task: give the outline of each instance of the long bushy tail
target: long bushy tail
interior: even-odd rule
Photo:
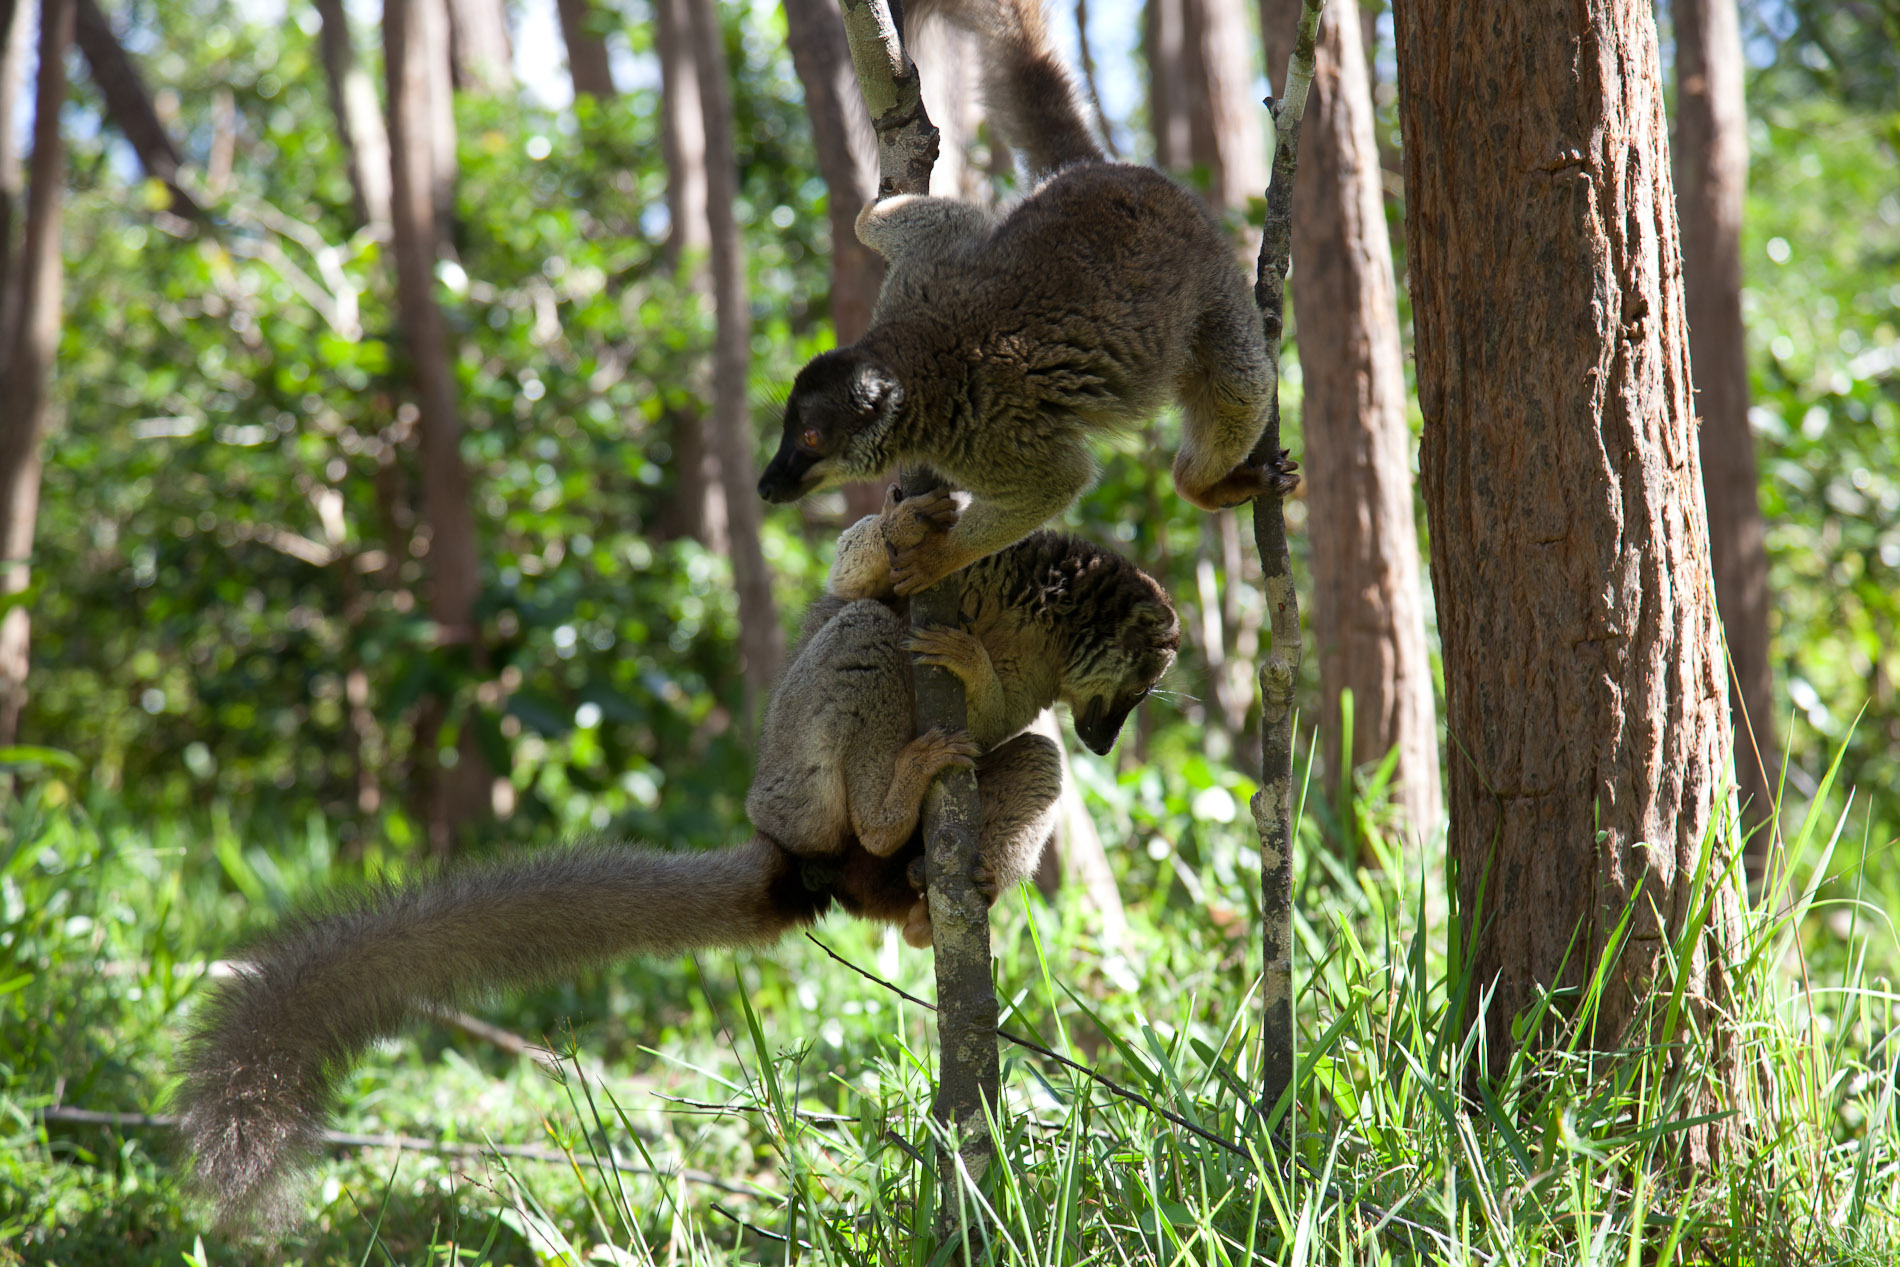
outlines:
[[[976,34],[985,46],[984,91],[987,107],[1009,143],[1025,155],[1032,175],[1040,179],[1069,164],[1104,161],[1105,157],[1088,124],[1088,112],[1050,37],[1042,0],[904,0],[905,24],[913,32],[921,21],[940,18]]]
[[[370,890],[290,921],[249,951],[248,962],[201,1005],[183,1056],[183,1084],[177,1099],[196,1184],[217,1203],[220,1221],[235,1228],[284,1223],[290,1213],[286,1183],[311,1159],[322,1136],[339,1078],[368,1044],[399,1029],[422,1011],[499,989],[529,985],[626,956],[768,943],[821,913],[826,899],[805,890],[795,869],[771,842],[757,838],[748,845],[712,852],[667,853],[629,846],[574,846],[450,871],[431,879]]]

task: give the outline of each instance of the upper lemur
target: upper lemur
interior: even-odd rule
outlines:
[[[757,833],[745,845],[697,853],[600,844],[558,848],[367,891],[289,921],[251,948],[242,970],[201,1004],[184,1055],[178,1103],[198,1185],[216,1200],[223,1223],[280,1222],[290,1211],[284,1185],[316,1150],[339,1078],[365,1047],[430,1008],[496,989],[526,986],[626,956],[767,944],[837,905],[852,913],[903,924],[912,943],[927,944],[931,929],[921,890],[919,806],[932,777],[947,765],[976,765],[981,802],[979,879],[991,896],[1029,874],[1049,832],[1061,778],[1058,749],[1042,735],[1016,733],[1059,698],[1071,705],[1079,735],[1096,751],[1107,751],[1129,712],[1173,661],[1178,621],[1161,587],[1115,553],[1043,532],[971,571],[962,628],[925,630],[914,639],[892,594],[885,542],[954,518],[954,504],[942,495],[860,523],[843,538],[831,581],[766,711],[747,809]],[[915,737],[909,647],[961,676],[971,705],[969,732]]]
[[[781,445],[759,484],[762,497],[780,503],[838,483],[876,477],[896,462],[925,464],[974,498],[950,532],[926,534],[898,554],[895,591],[909,595],[1022,537],[1073,501],[1095,474],[1088,433],[1141,422],[1173,398],[1183,406],[1183,436],[1172,474],[1179,493],[1205,509],[1220,509],[1296,482],[1282,454],[1261,465],[1247,460],[1265,425],[1274,380],[1253,295],[1222,230],[1193,195],[1156,170],[1108,161],[1092,138],[1071,79],[1053,50],[1039,0],[909,0],[906,23],[937,13],[975,32],[987,46],[985,90],[992,117],[1043,183],[1004,217],[951,199],[898,195],[870,206],[858,217],[858,236],[887,257],[887,274],[869,329],[857,343],[818,356],[797,375],[786,404]]]

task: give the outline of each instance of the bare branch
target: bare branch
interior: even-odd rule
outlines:
[[[1292,963],[1292,699],[1301,656],[1298,597],[1292,578],[1281,492],[1269,492],[1254,502],[1254,527],[1271,630],[1271,647],[1260,668],[1262,699],[1262,779],[1251,804],[1261,842],[1263,994],[1262,1112],[1269,1114],[1291,1090],[1295,1068]],[[1292,193],[1305,100],[1315,69],[1315,45],[1324,0],[1305,0],[1281,100],[1274,111],[1275,147],[1255,292],[1277,388],[1269,394],[1269,422],[1254,453],[1254,461],[1273,459],[1281,450],[1277,387],[1284,322],[1285,280],[1290,266]]]

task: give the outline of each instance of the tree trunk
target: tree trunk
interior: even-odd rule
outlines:
[[[167,185],[173,203],[172,209],[182,215],[196,217],[201,213],[195,201],[175,183],[182,158],[159,118],[141,77],[96,0],[75,0],[75,39],[87,62],[91,78],[103,97],[107,115],[132,146],[145,173]]]
[[[670,226],[669,255],[677,263],[686,253],[705,248],[708,242],[706,149],[707,143],[700,86],[694,53],[690,12],[697,0],[654,0],[656,50],[661,72],[662,156],[668,174],[667,199]]]
[[[1740,234],[1748,160],[1739,18],[1734,0],[1678,0],[1673,9],[1677,53],[1679,216],[1682,227],[1683,278],[1700,427],[1699,436],[1715,589],[1729,656],[1731,713],[1743,830],[1749,833],[1745,854],[1751,881],[1759,884],[1767,874],[1775,833],[1771,823],[1780,770],[1769,655],[1767,568],[1754,437],[1748,423],[1749,391],[1741,301]]]
[[[1154,160],[1157,166],[1176,175],[1185,175],[1193,162],[1192,126],[1185,66],[1188,35],[1183,0],[1147,0],[1143,10],[1143,54],[1148,74],[1148,100],[1151,131],[1155,147]]]
[[[447,0],[451,35],[449,63],[454,87],[462,91],[490,95],[509,91],[514,86],[511,43],[504,0]]]
[[[1467,1009],[1495,989],[1483,1018],[1490,1071],[1501,1072],[1517,1047],[1511,1024],[1551,988],[1583,988],[1606,955],[1614,955],[1586,1044],[1600,1050],[1657,1037],[1638,1028],[1653,991],[1685,973],[1685,1006],[1721,1076],[1733,1079],[1737,1064],[1724,961],[1738,931],[1738,907],[1726,882],[1694,892],[1724,790],[1725,695],[1690,397],[1687,343],[1656,36],[1648,4],[1619,0],[1586,10],[1553,1],[1497,7],[1410,1],[1395,6],[1419,391],[1425,426],[1421,456],[1452,741],[1449,844],[1463,925],[1475,941]],[[1661,952],[1702,914],[1708,930],[1670,967]],[[1690,1163],[1707,1159],[1716,1138],[1704,1127],[1684,1137]],[[1631,929],[1619,948],[1611,940],[1627,910]],[[1525,1041],[1548,1043],[1550,1026]]]
[[[30,5],[26,0],[0,0],[0,294],[9,289],[16,248],[14,229],[24,191],[16,110],[22,102]],[[0,311],[4,311],[4,301],[0,299]]]
[[[440,123],[431,99],[446,78],[448,42],[441,9],[429,0],[390,0],[385,9],[384,33],[390,116],[392,227],[398,309],[420,406],[421,476],[424,518],[428,531],[425,565],[429,578],[429,608],[440,645],[467,648],[472,665],[479,664],[480,652],[475,610],[481,587],[469,479],[460,448],[462,429],[447,329],[435,295],[438,175],[433,164],[442,145],[431,130]],[[471,742],[462,742],[452,770],[431,768],[437,745],[436,729],[447,717],[445,700],[424,708],[417,741],[430,775],[426,814],[432,852],[440,855],[452,849],[458,828],[479,814],[486,788],[480,755]]]
[[[689,0],[654,0],[655,40],[661,80],[661,143],[666,172],[669,231],[666,254],[673,267],[689,269],[688,281],[695,294],[706,292],[708,282],[703,254],[708,246],[707,187],[707,143],[699,77],[695,60]],[[667,536],[692,538],[716,553],[727,554],[730,526],[717,446],[709,434],[703,409],[693,405],[672,412],[675,480],[673,498],[660,528]],[[696,371],[694,389],[701,398],[711,394],[710,385]]]
[[[40,449],[47,410],[48,379],[58,341],[61,313],[64,149],[58,121],[67,91],[64,54],[74,29],[74,0],[42,0],[33,140],[23,241],[8,274],[0,280],[5,295],[0,300],[0,594],[20,594],[28,584],[42,466]],[[21,603],[0,618],[0,747],[14,743],[26,699],[30,622],[27,605]]]
[[[557,0],[558,15],[566,51],[573,91],[577,97],[585,95],[605,100],[617,96],[605,40],[599,33],[596,24],[598,12],[588,0]]]
[[[1263,195],[1267,180],[1261,118],[1263,107],[1254,88],[1251,39],[1242,0],[1179,0],[1184,57],[1179,72],[1185,80],[1190,163],[1208,172],[1208,199],[1213,206],[1239,209]]]
[[[738,197],[732,96],[716,4],[692,2],[686,7],[705,127],[707,209],[716,318],[711,445],[717,453],[728,518],[730,554],[738,597],[741,651],[749,720],[756,724],[783,657],[783,638],[761,542],[762,511],[756,492],[757,473],[748,404],[750,326],[743,241],[734,210]]]
[[[388,137],[373,84],[358,62],[343,0],[315,0],[321,23],[320,49],[331,103],[346,164],[358,226],[387,226],[390,218],[390,166]]]
[[[1313,583],[1313,620],[1321,693],[1320,732],[1329,763],[1340,760],[1342,690],[1352,691],[1354,717],[1351,766],[1379,761],[1397,747],[1398,804],[1421,837],[1436,831],[1442,812],[1433,686],[1426,642],[1395,279],[1385,217],[1371,96],[1359,25],[1350,10],[1333,4],[1322,17],[1293,207],[1294,302],[1304,386],[1303,451]],[[1297,0],[1264,0],[1261,7],[1270,67],[1284,66],[1300,6]]]
[[[883,274],[883,258],[856,238],[855,217],[876,191],[876,139],[853,77],[849,52],[836,5],[828,0],[784,0],[790,50],[804,93],[819,169],[826,183],[832,258],[831,312],[838,345],[852,344],[867,330]],[[853,519],[879,510],[885,479],[852,484],[843,489],[848,513]]]

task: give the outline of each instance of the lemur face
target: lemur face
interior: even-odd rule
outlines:
[[[819,489],[878,474],[885,464],[874,451],[874,442],[901,403],[902,389],[889,370],[853,348],[844,348],[821,354],[799,372],[787,401],[780,447],[758,482],[760,496],[772,503],[789,503]]]
[[[1104,756],[1111,750],[1127,718],[1173,664],[1179,645],[1179,622],[1171,605],[1156,585],[1153,597],[1142,597],[1122,611],[1112,625],[1092,629],[1071,648],[1063,696],[1072,708],[1075,733],[1091,751]],[[1139,578],[1153,586],[1148,577]]]

